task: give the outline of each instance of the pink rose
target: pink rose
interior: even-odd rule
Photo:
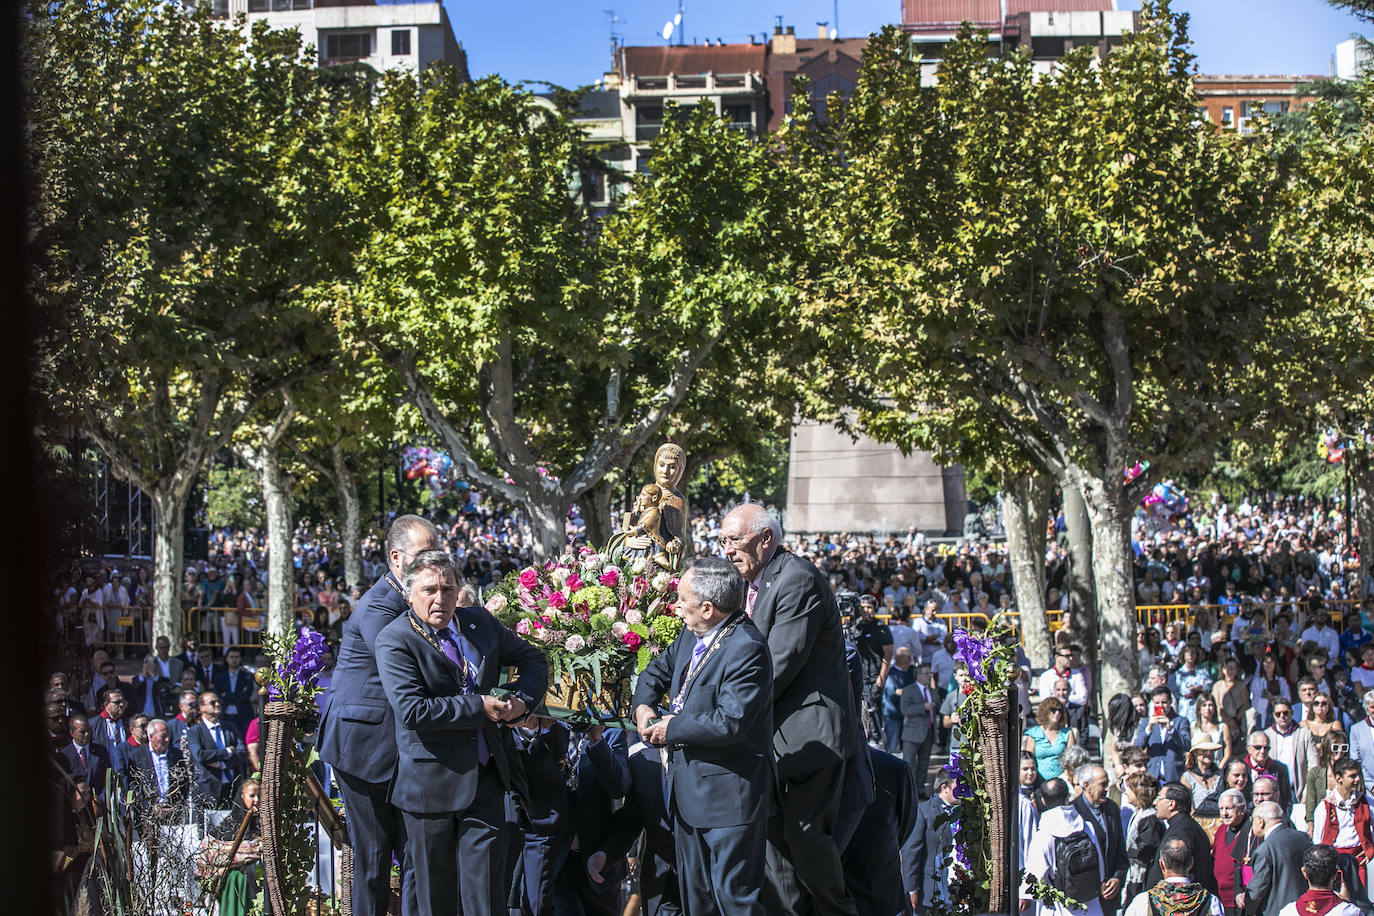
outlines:
[[[529,636],[531,632],[531,626],[528,620],[521,619],[515,626],[515,631],[522,636]]]
[[[528,567],[521,571],[518,578],[520,585],[527,589],[531,589],[537,584],[539,579],[537,570],[531,567]]]
[[[671,591],[675,592],[678,588],[679,580],[675,577],[670,579],[667,587],[667,591]]]
[[[548,596],[548,607],[555,609],[561,609],[567,606],[567,600],[561,591],[553,591]]]
[[[619,571],[616,567],[611,567],[599,577],[598,582],[602,585],[613,588],[619,584],[620,576]]]
[[[628,648],[632,650],[637,650],[642,643],[642,639],[639,634],[633,631],[627,631],[621,638],[621,642]]]
[[[647,593],[648,587],[648,581],[642,576],[637,576],[633,581],[631,587],[631,594],[636,601],[641,598]]]
[[[569,576],[567,583],[569,588],[574,591],[581,589],[583,586],[583,582],[575,572]]]

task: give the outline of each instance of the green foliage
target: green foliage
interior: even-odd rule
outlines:
[[[697,465],[697,471],[686,485],[691,504],[700,507],[723,506],[739,500],[747,493],[753,499],[769,505],[782,505],[786,503],[788,475],[790,436],[771,434],[738,442],[742,450],[727,457]]]
[[[1332,6],[1343,9],[1368,22],[1374,23],[1374,0],[1326,0]]]
[[[234,466],[211,467],[208,473],[208,484],[206,489],[205,506],[208,524],[212,527],[230,527],[238,530],[263,526],[263,505],[259,475],[247,468]]]

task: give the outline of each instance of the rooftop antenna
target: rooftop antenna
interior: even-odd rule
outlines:
[[[610,39],[612,58],[612,67],[614,67],[616,53],[620,45],[623,41],[623,37],[616,29],[617,25],[626,21],[618,17],[614,9],[606,9],[602,12],[608,16]]]
[[[833,15],[832,20],[834,24],[830,31],[830,38],[833,40],[837,39],[839,34],[839,19],[838,10],[839,0],[833,0]]]

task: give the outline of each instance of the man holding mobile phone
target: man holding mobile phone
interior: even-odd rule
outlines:
[[[1167,687],[1156,687],[1151,693],[1148,719],[1140,723],[1134,744],[1145,749],[1149,756],[1146,767],[1148,772],[1165,783],[1178,782],[1183,772],[1186,755],[1191,746],[1191,732],[1187,719],[1175,713],[1171,694]]]

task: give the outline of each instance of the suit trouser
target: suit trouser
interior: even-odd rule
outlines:
[[[778,781],[779,806],[768,821],[767,868],[763,899],[769,914],[807,914],[857,916],[856,906],[845,888],[839,850],[833,836],[839,807],[845,766],[839,762],[814,771]]]
[[[678,815],[675,819],[675,840],[679,885],[685,916],[738,916],[763,916],[777,911],[764,909],[761,897],[767,836],[764,825],[758,824],[711,828],[696,828],[689,825]]]
[[[345,773],[335,767],[334,772],[347,815],[346,824],[354,855],[353,912],[356,916],[386,916],[391,897],[390,880],[393,853],[401,863],[403,890],[403,914],[413,916],[417,913],[413,870],[406,852],[406,833],[402,813],[387,802],[389,782],[373,783]]]
[[[404,812],[408,859],[413,863],[418,911],[425,916],[452,916],[458,912],[460,899],[463,916],[495,916],[506,911],[506,859],[509,840],[506,829],[505,790],[493,767],[479,767],[479,779],[473,803],[464,811],[436,814],[415,814]]]
[[[546,916],[554,911],[554,886],[555,880],[568,855],[571,838],[564,833],[548,836],[524,832],[520,854],[523,865],[521,877],[522,891],[519,904],[520,911],[527,916]]]
[[[624,861],[608,861],[602,871],[605,881],[601,884],[593,883],[587,873],[585,851],[568,851],[565,854],[553,883],[552,897],[555,916],[620,916],[624,908],[620,897],[625,875]],[[572,836],[565,837],[565,850],[572,843]]]
[[[929,797],[930,781],[930,775],[929,770],[933,744],[934,734],[933,730],[928,730],[925,739],[920,742],[902,740],[902,754],[903,758],[911,769],[919,797],[923,799]]]

